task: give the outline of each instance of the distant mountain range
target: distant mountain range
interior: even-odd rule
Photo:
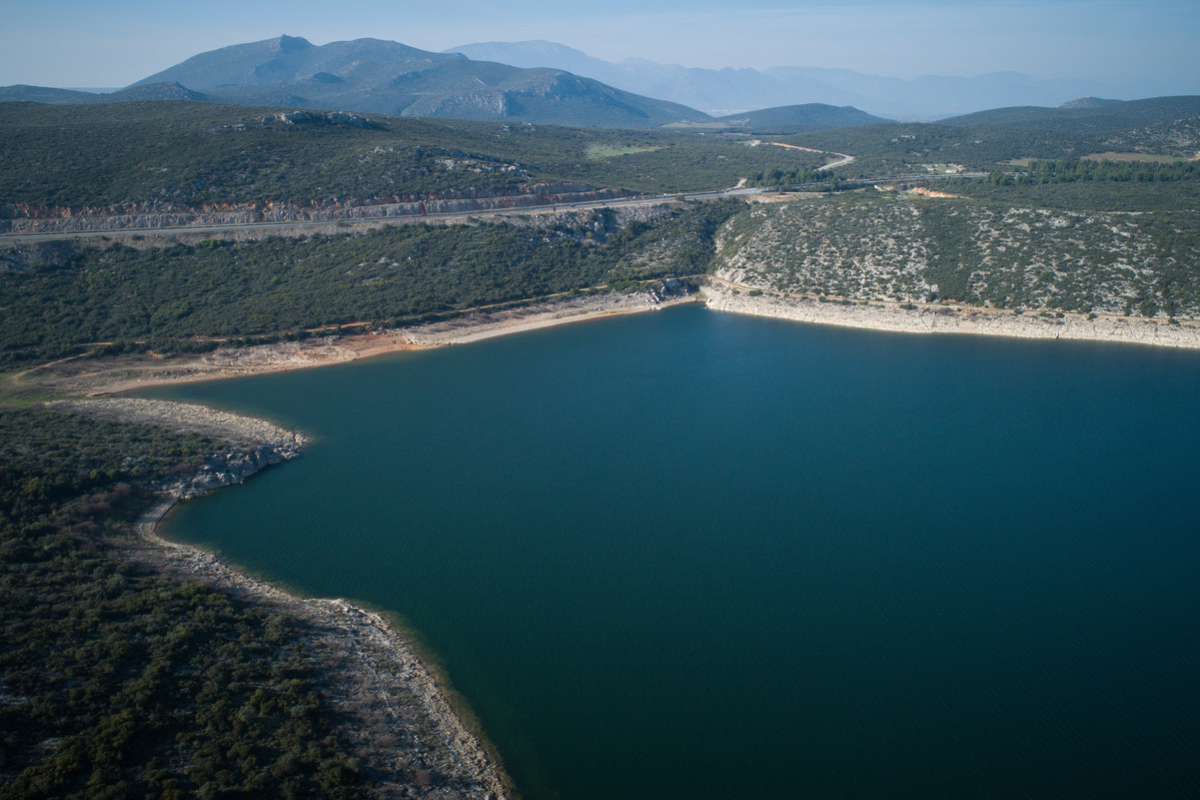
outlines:
[[[26,86],[0,87],[0,100],[64,104],[125,102],[139,100],[191,100],[263,106],[336,110],[407,116],[516,121],[558,125],[637,128],[695,124],[739,128],[755,124],[747,114],[723,123],[682,104],[642,96],[557,67],[528,68],[470,58],[458,53],[433,53],[391,41],[360,39],[317,46],[302,38],[286,36],[204,52],[116,92],[104,94]],[[795,131],[881,121],[860,111],[810,103],[774,110],[770,125]]]
[[[892,121],[872,115],[850,106],[840,107],[816,103],[760,109],[718,118],[717,122],[726,126],[762,132],[782,132],[787,133],[826,128],[839,128],[891,122]]]
[[[1129,101],[1099,99],[1089,83],[1040,81],[1012,72],[971,78],[924,77],[910,82],[840,70],[801,68],[703,70],[631,60],[614,65],[565,46],[547,42],[470,44],[444,53],[429,52],[391,41],[360,39],[317,46],[302,38],[286,36],[204,52],[114,93],[100,93],[27,86],[0,87],[0,101],[79,104],[164,100],[194,101],[424,117],[620,128],[689,127],[783,133],[881,123],[892,121],[859,109],[897,109],[891,115],[910,119],[918,109],[970,107],[972,113],[949,117],[944,124],[960,126],[983,124],[1095,133],[1200,116],[1200,98],[1190,97]],[[1051,97],[1056,108],[1038,105]]]
[[[926,121],[998,107],[1034,105],[1053,106],[1080,96],[1116,94],[1114,87],[1091,81],[1038,80],[1017,72],[1002,72],[974,77],[925,76],[911,80],[868,75],[849,70],[808,67],[778,67],[765,70],[688,68],[639,59],[610,63],[569,47],[544,40],[512,43],[495,42],[468,44],[445,51],[526,68],[551,67],[570,71],[631,92],[687,105],[715,116],[724,116],[749,110],[806,103],[851,106],[885,117],[913,121]]]
[[[705,115],[678,104],[643,97],[553,68],[525,69],[502,64],[470,60],[462,55],[432,53],[394,42],[371,39],[335,42],[318,47],[299,37],[282,37],[205,52],[137,83],[133,87],[173,82],[204,94],[210,100],[230,103],[340,110],[410,116],[525,121],[552,124],[616,127],[655,127],[671,122],[704,120]]]

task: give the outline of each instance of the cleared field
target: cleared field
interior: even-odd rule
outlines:
[[[1137,162],[1154,163],[1176,163],[1189,160],[1188,159],[1166,155],[1157,155],[1134,152],[1105,152],[1084,156],[1084,158],[1095,161]]]
[[[590,144],[586,150],[586,155],[589,160],[597,160],[639,153],[653,152],[663,148],[659,146],[617,146],[598,144]]]

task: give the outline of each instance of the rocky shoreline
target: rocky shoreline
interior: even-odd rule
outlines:
[[[751,287],[735,288],[726,282],[713,282],[704,288],[706,307],[715,310],[819,324],[894,332],[943,334],[948,333],[1032,339],[1057,339],[1127,343],[1177,348],[1200,349],[1200,324],[1193,320],[1177,320],[1174,324],[1143,318],[1100,316],[1089,319],[1084,315],[1042,316],[1031,312],[1022,314],[985,308],[926,305],[904,308],[897,304],[846,304],[768,292],[750,295]]]
[[[291,616],[303,631],[307,647],[327,678],[321,683],[334,711],[349,723],[345,728],[358,756],[379,779],[371,795],[386,798],[426,797],[441,800],[507,800],[510,783],[482,743],[453,709],[445,691],[402,633],[379,615],[340,599],[304,599],[235,570],[199,547],[166,541],[157,534],[157,524],[175,504],[219,487],[238,484],[261,469],[299,456],[305,437],[261,419],[238,416],[196,405],[129,398],[55,402],[54,407],[101,418],[153,424],[207,435],[224,443],[195,474],[170,477],[154,486],[159,499],[134,525],[140,541],[126,548],[125,556],[161,572],[204,583],[226,593]]]

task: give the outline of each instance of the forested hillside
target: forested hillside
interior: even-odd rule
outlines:
[[[312,202],[335,198],[420,198],[438,194],[502,195],[526,184],[567,181],[646,192],[706,190],[731,186],[750,170],[824,165],[821,155],[777,148],[747,147],[745,135],[731,138],[679,132],[589,129],[305,112],[193,103],[157,102],[96,106],[54,106],[0,102],[0,205],[99,206],[152,203],[197,207],[214,203]]]
[[[0,411],[0,660],[0,792],[6,798],[105,798],[255,796],[361,798],[366,778],[345,744],[316,683],[320,676],[290,619],[206,588],[151,574],[118,557],[114,547],[130,535],[130,526],[151,501],[144,480],[195,467],[218,445],[211,440],[152,427],[100,421],[67,413],[30,409]]]
[[[0,271],[0,366],[43,361],[104,344],[109,352],[132,348],[165,352],[215,348],[216,341],[281,335],[304,336],[306,329],[352,321],[392,326],[428,315],[597,287],[628,288],[642,280],[704,273],[711,257],[713,232],[740,207],[731,201],[721,204],[701,204],[667,212],[660,220],[621,224],[614,212],[598,211],[576,221],[529,227],[505,223],[446,227],[419,225],[384,228],[366,234],[281,238],[239,243],[217,240],[165,247],[85,246],[55,261],[23,270]]]

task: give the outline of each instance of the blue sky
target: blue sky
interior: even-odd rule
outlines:
[[[317,43],[369,36],[434,50],[480,41],[552,40],[609,60],[637,57],[701,67],[820,66],[907,78],[928,74],[969,76],[1007,69],[1042,78],[1093,79],[1120,86],[1140,85],[1155,94],[1200,93],[1200,0],[1040,0],[921,0],[871,0],[821,1],[743,0],[736,8],[730,0],[590,0],[557,4],[527,0],[360,0],[347,6],[307,0],[212,0],[203,4],[156,0],[0,0],[0,84],[100,87],[123,86],[205,50],[289,33]]]

